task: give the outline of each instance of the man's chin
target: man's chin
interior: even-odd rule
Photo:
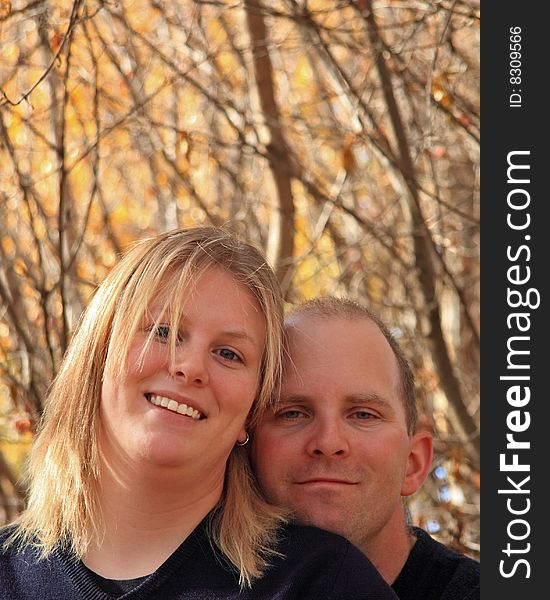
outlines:
[[[323,513],[309,510],[305,511],[299,510],[294,511],[294,518],[297,523],[304,525],[314,526],[337,534],[346,537],[345,525],[341,514],[331,515],[327,515],[326,511]]]

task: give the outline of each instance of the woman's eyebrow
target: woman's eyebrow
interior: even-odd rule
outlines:
[[[256,337],[251,335],[244,330],[238,330],[229,329],[221,331],[221,336],[226,337],[233,338],[233,339],[246,341],[255,345],[259,345],[259,341]]]
[[[277,406],[294,404],[295,403],[306,403],[309,401],[309,397],[305,395],[299,394],[292,394],[290,395],[281,396],[277,402]]]

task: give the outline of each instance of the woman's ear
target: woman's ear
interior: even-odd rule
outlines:
[[[402,483],[401,496],[409,496],[413,494],[420,488],[427,476],[431,466],[433,454],[433,441],[432,434],[427,431],[419,431],[410,437],[410,447],[408,460],[404,478]]]

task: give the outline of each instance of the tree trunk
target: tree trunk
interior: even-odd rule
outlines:
[[[430,233],[421,214],[417,181],[406,132],[392,87],[390,71],[383,56],[380,35],[372,9],[372,0],[365,0],[366,18],[371,46],[376,57],[376,65],[393,129],[397,140],[400,168],[410,194],[410,209],[412,221],[415,262],[418,270],[420,286],[426,308],[429,327],[428,336],[432,350],[432,356],[437,368],[441,385],[447,397],[452,412],[451,419],[456,431],[468,449],[473,463],[479,467],[480,453],[479,430],[472,416],[468,413],[458,379],[455,374],[443,334],[439,304],[436,294],[435,284],[437,275],[434,265]]]
[[[275,97],[275,88],[272,65],[268,47],[266,27],[260,0],[245,0],[247,20],[252,49],[255,78],[263,117],[270,134],[270,142],[267,147],[270,169],[276,186],[278,206],[275,207],[270,222],[267,253],[270,261],[275,269],[285,295],[289,288],[294,248],[294,220],[295,210],[291,187],[291,178],[292,168],[289,149],[284,136],[278,107]]]

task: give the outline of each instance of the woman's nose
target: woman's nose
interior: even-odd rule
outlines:
[[[203,386],[207,384],[209,380],[207,364],[206,358],[201,350],[194,348],[190,343],[176,349],[174,358],[171,365],[170,372],[173,377],[184,380],[187,384],[192,385]]]

